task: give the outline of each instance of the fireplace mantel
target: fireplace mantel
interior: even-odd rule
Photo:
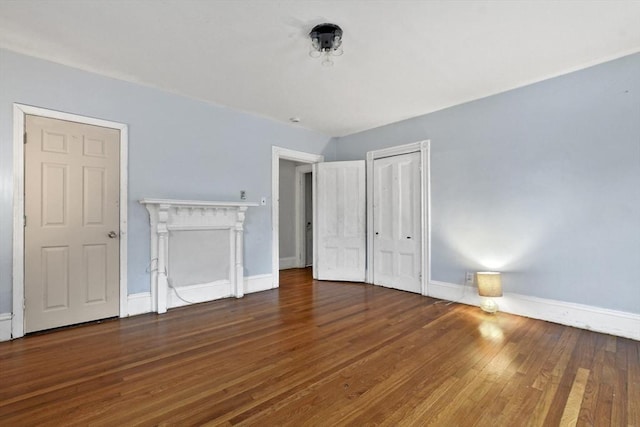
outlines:
[[[152,310],[158,313],[165,313],[170,303],[173,293],[182,300],[179,289],[197,288],[204,289],[205,296],[194,303],[230,296],[240,297],[244,296],[243,257],[243,226],[246,210],[257,203],[241,202],[156,199],[146,198],[139,201],[146,207],[150,215],[151,285]],[[196,258],[207,257],[202,252],[203,248],[219,247],[229,249],[225,254],[228,258],[228,268],[222,268],[220,273],[225,277],[199,283],[189,283],[189,286],[170,286],[172,275],[176,275],[177,271],[171,271],[171,255],[175,259],[188,259],[189,255],[178,251],[178,240],[180,251],[188,251]],[[170,251],[170,234],[184,231],[197,232],[188,234],[189,238],[176,239],[176,248]],[[190,271],[191,276],[198,276],[198,265],[188,267],[197,271]],[[201,263],[203,270],[210,266]],[[209,238],[217,239],[217,242],[208,241]],[[194,242],[190,248],[189,241]]]

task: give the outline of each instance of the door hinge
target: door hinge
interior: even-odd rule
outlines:
[[[27,142],[27,134],[28,133],[24,132],[23,137],[23,144],[26,144]]]
[[[23,226],[26,227],[27,225],[27,217],[28,216],[24,215],[23,222]]]

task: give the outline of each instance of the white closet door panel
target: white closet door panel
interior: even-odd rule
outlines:
[[[374,204],[373,220],[374,228],[374,283],[380,285],[417,293],[421,293],[421,218],[420,152],[399,155],[374,160]]]

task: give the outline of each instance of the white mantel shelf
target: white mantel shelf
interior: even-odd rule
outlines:
[[[162,204],[166,204],[174,206],[191,207],[218,207],[222,208],[231,207],[244,207],[259,206],[259,203],[249,202],[221,201],[207,201],[185,200],[162,199],[145,198],[139,201],[142,205],[153,204],[159,205]]]
[[[227,296],[234,296],[238,298],[244,296],[243,257],[243,226],[246,209],[260,204],[249,202],[182,200],[145,198],[138,201],[147,208],[150,216],[150,225],[151,274],[151,288],[152,310],[158,313],[163,313],[167,311],[170,291],[169,283],[169,235],[169,231],[228,230],[229,234],[229,275],[228,279],[214,283],[205,283],[197,286],[216,286],[216,293],[212,293],[209,298],[203,300],[210,300]],[[227,286],[225,291],[220,291],[220,282]]]

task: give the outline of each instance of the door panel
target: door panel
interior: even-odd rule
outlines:
[[[374,227],[373,252],[373,282],[376,284],[412,292],[421,293],[421,191],[420,168],[420,153],[416,152],[374,160],[373,223]]]
[[[99,226],[104,225],[105,193],[107,184],[106,179],[106,171],[104,168],[90,167],[85,167],[83,170],[84,185],[83,186],[83,224],[86,226]]]
[[[25,148],[25,331],[30,332],[119,315],[119,130],[34,116],[26,116],[27,141]],[[111,231],[115,231],[113,239],[108,236]]]
[[[43,226],[66,226],[66,215],[68,211],[68,198],[67,194],[68,182],[68,169],[67,165],[44,163],[42,165],[42,200],[41,204],[42,212]]]
[[[83,278],[87,288],[85,303],[100,303],[106,301],[106,293],[108,277],[107,271],[108,261],[108,251],[105,244],[92,244],[83,246],[83,262],[84,276]]]
[[[44,301],[43,307],[45,311],[64,309],[68,308],[69,304],[69,247],[42,247],[42,282]]]
[[[339,162],[321,163],[314,165],[314,174],[316,185],[314,209],[316,209],[316,219],[314,240],[317,253],[315,270],[318,280],[364,281],[365,275],[366,247],[366,238],[365,161],[351,161],[349,162]]]

